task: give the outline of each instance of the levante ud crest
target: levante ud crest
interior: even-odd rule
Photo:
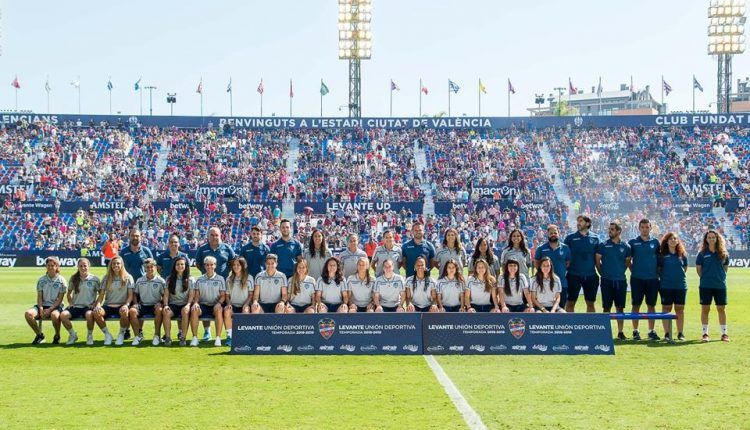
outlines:
[[[328,318],[322,319],[318,322],[319,333],[322,337],[327,340],[331,338],[335,331],[335,320]]]
[[[525,333],[526,324],[524,320],[519,318],[514,318],[509,320],[508,324],[510,332],[515,339],[520,339]]]

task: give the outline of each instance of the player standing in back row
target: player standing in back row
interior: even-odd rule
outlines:
[[[657,270],[660,245],[658,240],[650,236],[651,226],[649,219],[642,219],[639,223],[639,229],[640,235],[628,242],[632,253],[632,259],[630,284],[631,288],[632,312],[639,313],[644,297],[648,313],[654,313],[659,289],[659,282]],[[648,338],[655,341],[660,339],[654,329],[655,320],[649,318],[648,323],[649,329]],[[633,326],[633,340],[640,340],[639,321],[635,318],[632,322]]]
[[[576,302],[582,288],[586,305],[586,312],[595,312],[595,304],[599,282],[599,277],[596,273],[594,255],[600,240],[598,236],[590,231],[591,225],[591,218],[586,215],[577,215],[577,232],[570,234],[565,238],[564,242],[571,250],[571,259],[567,274],[568,284],[568,300],[566,304],[566,312],[574,312]]]

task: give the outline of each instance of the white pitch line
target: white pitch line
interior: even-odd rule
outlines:
[[[456,408],[461,414],[468,427],[473,430],[487,430],[487,428],[479,416],[468,403],[455,385],[437,361],[432,355],[425,355],[424,357],[440,384],[441,384]]]

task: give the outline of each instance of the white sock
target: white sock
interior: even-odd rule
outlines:
[[[67,332],[72,335],[75,334],[75,330],[71,327],[71,328],[65,330],[69,331]]]
[[[101,329],[102,332],[106,334],[107,333],[109,333],[108,327],[105,326],[105,327]]]
[[[721,333],[723,335],[727,335],[727,325],[720,325]]]
[[[87,334],[89,335],[93,335],[93,330],[87,330]]]
[[[227,334],[227,337],[231,337],[232,335],[232,329],[228,329],[226,330]]]
[[[120,334],[124,334],[126,330],[126,328],[121,327],[119,332]]]
[[[703,326],[702,324],[703,330],[703,334],[708,334],[709,326],[708,324],[704,324]]]

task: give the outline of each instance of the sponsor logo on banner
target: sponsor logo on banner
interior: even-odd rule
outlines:
[[[610,347],[609,345],[605,345],[599,344],[594,347],[594,349],[600,351],[604,352],[608,352],[610,351]]]
[[[484,352],[485,350],[485,346],[483,345],[472,345],[468,348],[471,350],[473,350],[479,352]]]
[[[69,258],[58,258],[60,262],[60,267],[76,267],[78,258],[73,258],[67,257]],[[36,256],[36,266],[40,267],[45,266],[46,262],[46,258],[43,258],[39,256]]]
[[[580,116],[576,116],[574,120],[574,125],[577,127],[581,127],[581,126],[583,123],[583,118],[579,115]]]
[[[303,346],[299,346],[297,347],[297,351],[305,352],[309,351],[313,351],[315,349],[313,345],[305,345]]]
[[[461,346],[453,345],[449,347],[449,350],[452,351],[459,352],[464,350],[464,346]]]
[[[681,189],[687,194],[692,197],[712,197],[720,193],[724,196],[728,191],[731,196],[738,196],[739,194],[737,190],[733,184],[715,184],[681,184]],[[710,206],[710,202],[706,203]]]
[[[360,349],[363,352],[370,352],[378,350],[376,349],[378,348],[374,345],[367,345],[365,346],[361,346]]]
[[[490,351],[505,351],[507,350],[507,346],[503,345],[492,345],[494,346],[490,346]]]
[[[402,348],[403,350],[413,352],[417,352],[419,348],[417,345],[404,345]]]
[[[234,348],[234,351],[237,352],[247,352],[252,351],[252,347],[248,345],[242,345],[244,346],[239,346]]]
[[[513,345],[511,348],[512,350],[517,351],[526,351],[527,348],[526,345]]]
[[[256,349],[257,351],[266,352],[271,350],[271,347],[269,346],[260,346],[256,347]]]
[[[566,351],[570,349],[569,346],[565,345],[557,345],[552,347],[553,351]]]
[[[322,351],[332,351],[334,350],[334,346],[332,345],[321,345],[320,347],[319,345],[319,350]]]
[[[514,338],[518,339],[522,338],[525,333],[526,327],[525,321],[520,318],[514,318],[509,320],[508,324],[510,332]]]
[[[577,351],[589,351],[589,346],[587,345],[576,345],[575,347],[574,345],[574,350]]]
[[[490,184],[486,185],[474,185],[473,190],[483,197],[491,197],[497,192],[503,198],[508,198],[516,196],[519,192],[518,188],[502,184]]]
[[[444,351],[444,347],[442,345],[439,345],[435,346],[431,346],[427,348],[428,352],[439,352]]]
[[[536,344],[532,346],[533,351],[534,350],[537,350],[541,352],[546,352],[548,349],[547,345],[540,344]]]
[[[344,351],[353,352],[357,349],[356,348],[354,345],[347,344],[346,344],[339,346],[339,349]]]
[[[16,262],[18,258],[0,258],[0,267],[15,267]]]
[[[383,352],[384,351],[396,351],[397,349],[398,348],[394,345],[386,345],[382,347]]]
[[[328,318],[323,319],[319,320],[318,325],[319,332],[322,337],[327,340],[331,338],[335,331],[335,320]]]
[[[293,347],[290,345],[279,345],[278,347],[277,345],[277,350],[280,351],[286,352],[288,353],[293,351]]]

